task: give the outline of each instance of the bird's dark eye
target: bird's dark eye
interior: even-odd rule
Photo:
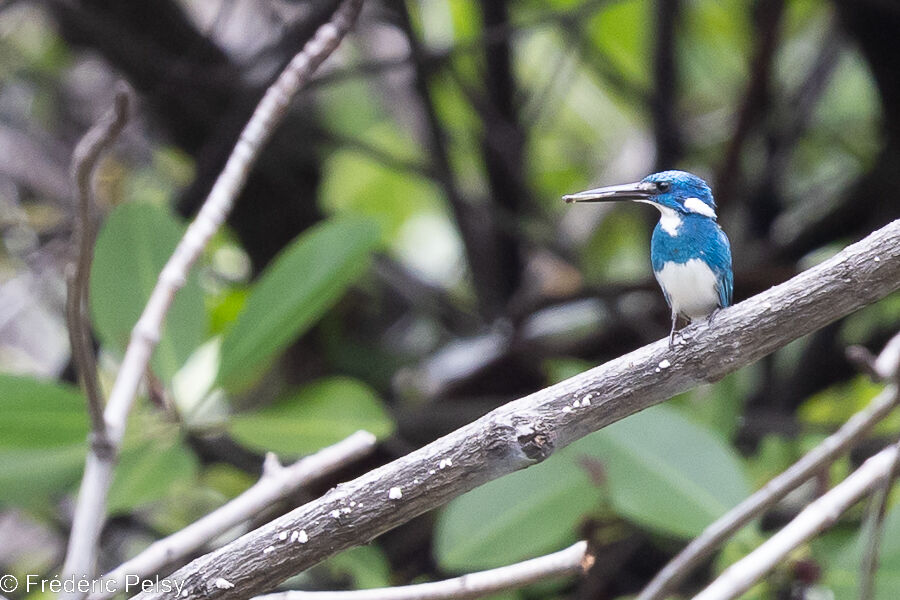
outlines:
[[[656,186],[658,191],[663,193],[668,192],[671,186],[670,182],[664,181],[660,182],[657,182]]]

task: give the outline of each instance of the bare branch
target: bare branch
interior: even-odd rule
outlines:
[[[882,380],[892,380],[896,381],[900,375],[900,333],[891,339],[879,355],[874,364],[874,371]]]
[[[888,498],[894,479],[897,464],[894,469],[887,474],[871,499],[870,514],[867,528],[867,544],[860,568],[860,585],[859,600],[871,600],[874,596],[876,575],[878,568],[879,553],[882,539]]]
[[[359,431],[342,441],[301,459],[287,467],[282,467],[273,453],[267,455],[262,476],[258,482],[241,494],[224,505],[183,529],[152,544],[142,552],[102,577],[103,584],[94,588],[107,591],[91,595],[89,600],[104,600],[112,597],[120,590],[124,590],[127,576],[144,578],[159,571],[168,565],[183,559],[223,533],[257,515],[273,504],[293,493],[298,489],[370,453],[375,446],[376,439],[370,432]]]
[[[671,351],[664,339],[508,404],[422,448],[347,483],[207,555],[198,558],[169,577],[183,584],[182,594],[207,600],[248,598],[342,550],[363,543],[490,480],[537,463],[577,439],[704,382],[715,381],[802,336],[900,288],[900,219],[820,264],[782,284],[720,312],[712,327],[704,322],[683,329],[683,342]],[[150,592],[138,596],[143,600],[174,598],[170,593]],[[291,534],[303,530],[306,544],[290,543]],[[223,589],[213,583],[222,577],[234,586]]]
[[[858,469],[831,490],[809,505],[786,526],[751,553],[724,571],[715,581],[692,600],[731,600],[749,589],[763,576],[772,569],[792,551],[812,537],[835,523],[846,510],[883,483],[884,479],[892,475],[900,456],[900,446],[891,445],[869,459]]]
[[[133,331],[104,413],[104,419],[111,450],[105,453],[89,452],[79,494],[63,572],[66,576],[89,577],[94,575],[99,535],[104,521],[106,500],[116,455],[124,435],[127,417],[150,358],[159,339],[163,322],[176,292],[184,285],[189,270],[211,237],[224,222],[262,148],[284,116],[294,95],[305,84],[316,69],[334,50],[351,27],[361,7],[362,0],[345,0],[336,11],[331,21],[318,29],[315,35],[293,59],[266,92],[240,136],[226,164],[197,215],[160,274],[159,279]]]
[[[862,410],[855,414],[841,427],[790,467],[709,526],[661,570],[639,595],[637,600],[660,600],[665,597],[724,542],[739,530],[772,506],[847,450],[858,440],[865,435],[897,405],[899,395],[890,387],[878,395]],[[888,352],[893,343],[893,339],[886,347],[884,352]],[[899,334],[894,340],[900,340]]]
[[[106,445],[106,431],[103,416],[103,399],[97,378],[96,365],[92,342],[90,321],[87,311],[89,300],[89,280],[96,232],[93,214],[94,203],[92,184],[94,170],[102,153],[114,143],[129,119],[130,106],[133,102],[133,92],[122,82],[115,94],[114,104],[91,128],[77,144],[72,157],[71,174],[76,192],[78,209],[72,243],[76,254],[74,262],[67,271],[66,317],[73,361],[87,398],[87,405],[92,425],[93,444]]]
[[[593,557],[587,553],[587,542],[581,541],[566,549],[555,553],[495,569],[469,574],[443,581],[388,588],[347,591],[289,591],[260,596],[255,600],[465,600],[477,598],[503,591],[514,590],[545,579],[564,575],[585,573],[593,563]]]

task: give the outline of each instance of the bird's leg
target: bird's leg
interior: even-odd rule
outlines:
[[[715,317],[718,313],[720,311],[720,307],[716,307],[708,316],[707,318],[707,322],[708,326],[711,326]]]
[[[677,313],[673,311],[672,316],[672,321],[670,334],[669,339],[669,350],[674,349],[674,345],[675,333],[677,322],[677,317],[678,317]]]

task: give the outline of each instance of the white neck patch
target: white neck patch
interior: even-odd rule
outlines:
[[[682,223],[681,217],[677,211],[668,207],[657,204],[655,205],[661,212],[660,225],[663,230],[671,236],[676,236],[679,229]]]
[[[690,197],[685,200],[683,204],[688,211],[702,215],[714,219],[718,218],[713,208],[696,197]]]

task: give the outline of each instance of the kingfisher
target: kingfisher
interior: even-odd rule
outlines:
[[[674,348],[676,327],[679,315],[692,322],[705,317],[711,323],[717,310],[731,305],[733,288],[732,260],[729,239],[717,222],[716,205],[710,188],[703,179],[690,173],[677,170],[669,170],[649,175],[639,182],[593,189],[563,196],[566,202],[600,202],[629,200],[653,205],[660,211],[661,217],[653,232],[651,242],[651,262],[654,273],[672,313],[668,348]]]

